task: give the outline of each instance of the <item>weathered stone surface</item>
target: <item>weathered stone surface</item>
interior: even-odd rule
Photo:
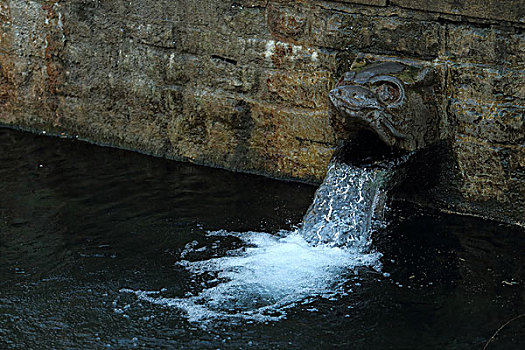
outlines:
[[[408,0],[391,0],[390,3],[396,5],[419,10],[456,14],[466,16],[509,21],[525,23],[525,3],[520,0],[438,0],[430,1]]]
[[[312,73],[281,71],[271,71],[267,73],[266,84],[269,93],[274,99],[285,101],[292,105],[308,108],[317,109],[326,109],[326,103],[328,96],[328,92],[332,84],[331,72],[325,71],[320,71]]]
[[[307,46],[296,45],[280,41],[269,40],[265,42],[264,52],[265,62],[262,63],[269,68],[276,68],[285,69],[288,71],[320,71],[327,70],[332,71],[337,69],[338,52],[333,50],[327,50],[323,48],[314,48]]]
[[[493,200],[502,201],[509,201],[506,196],[509,189],[504,174],[502,165],[498,155],[498,151],[496,147],[481,140],[476,138],[459,135],[454,146],[456,150],[458,166],[464,180],[461,190],[464,196],[472,200],[479,201]],[[477,156],[473,157],[474,153]]]
[[[525,76],[522,70],[507,69],[503,68],[495,69],[482,66],[460,66],[451,68],[449,73],[451,97],[449,109],[449,114],[455,121],[458,133],[483,139],[489,142],[518,145],[523,145],[525,141]]]
[[[341,0],[339,1],[343,2],[351,3],[368,5],[379,6],[386,6],[388,2],[387,0]]]
[[[333,134],[329,133],[329,123],[327,113],[293,109],[284,109],[277,106],[257,104],[252,105],[252,115],[256,132],[252,135],[251,147],[263,157],[264,164],[271,164],[277,174],[289,175],[299,178],[311,179],[323,177],[327,166],[333,152]]]
[[[325,42],[339,49],[348,49],[380,54],[395,54],[404,56],[429,58],[438,56],[440,48],[440,39],[443,34],[442,28],[435,23],[383,17],[373,17],[357,14],[348,14],[334,13],[330,11],[313,18],[311,37],[307,37],[305,41],[317,45],[323,45]]]
[[[517,145],[525,144],[525,106],[518,106],[511,104],[493,102],[492,104],[481,104],[473,100],[460,100],[452,99],[451,111],[457,119],[457,131],[462,134],[481,138],[489,142]]]
[[[525,65],[525,35],[522,30],[516,29],[508,29],[503,30],[496,27],[479,27],[463,24],[447,25],[446,32],[447,37],[454,39],[447,41],[445,51],[447,56],[456,62],[475,63],[480,63],[501,66],[508,66],[513,67]]]
[[[199,1],[140,0],[128,2],[111,0],[0,0],[0,124],[74,135],[91,141],[171,158],[278,177],[317,182],[322,179],[336,142],[330,119],[334,112],[329,103],[328,93],[358,57],[375,57],[379,60],[411,60],[434,68],[436,75],[434,88],[439,116],[439,138],[450,143],[451,162],[431,192],[447,209],[487,216],[512,222],[523,222],[524,178],[525,39],[522,2],[453,1],[421,2],[398,0],[312,1],[273,0]],[[459,199],[447,199],[448,189],[457,191]]]
[[[280,40],[302,45],[334,48],[342,50],[351,50],[382,54],[394,54],[428,58],[436,57],[441,49],[440,45],[444,36],[444,29],[439,23],[428,21],[419,21],[385,15],[375,15],[356,13],[347,13],[321,7],[309,6],[293,1],[271,2],[271,5],[268,10],[268,26],[272,34]],[[290,25],[292,21],[300,19],[302,25],[296,24]]]
[[[454,144],[454,149],[457,156],[457,162],[463,182],[459,192],[467,199],[467,203],[487,203],[487,207],[495,212],[487,211],[488,216],[509,219],[513,217],[523,224],[525,206],[522,199],[525,194],[525,187],[522,183],[525,179],[525,147],[521,146],[514,146],[503,144],[496,144],[474,137],[458,135]]]
[[[519,104],[519,101],[525,101],[525,81],[524,70],[520,68],[514,69],[487,66],[483,65],[457,65],[450,68],[450,84],[449,88],[458,96],[464,99],[470,99],[486,101],[514,102]]]

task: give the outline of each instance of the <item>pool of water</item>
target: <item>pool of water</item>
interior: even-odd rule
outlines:
[[[259,348],[444,349],[481,349],[499,327],[525,312],[524,262],[525,232],[516,228],[465,217],[414,212],[409,208],[392,208],[394,224],[374,234],[371,251],[362,260],[322,247],[311,248],[292,236],[282,236],[282,230],[294,230],[313,199],[315,187],[200,167],[82,143],[0,129],[0,348]],[[488,349],[522,349],[525,343],[525,317],[507,324],[488,345]],[[281,303],[286,307],[266,313],[254,314],[263,305]],[[222,315],[209,313],[212,303],[220,304]],[[234,304],[231,314],[224,311],[229,302]]]

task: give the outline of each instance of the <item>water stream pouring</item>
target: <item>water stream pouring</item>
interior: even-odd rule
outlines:
[[[370,246],[370,235],[373,220],[381,220],[386,198],[386,191],[392,176],[389,168],[362,168],[334,161],[329,166],[325,180],[316,192],[314,200],[304,218],[299,232],[311,245],[321,245],[345,247],[364,251]]]
[[[315,194],[315,198],[298,229],[290,231],[281,231],[278,235],[261,232],[208,232],[210,237],[236,236],[244,242],[244,247],[229,251],[226,255],[209,259],[199,258],[199,253],[213,248],[194,242],[187,245],[178,264],[195,276],[195,283],[199,285],[199,290],[181,298],[170,298],[163,296],[163,291],[150,291],[123,289],[120,292],[135,294],[138,300],[182,310],[189,320],[203,327],[207,327],[221,320],[229,323],[242,322],[262,322],[275,321],[285,318],[289,308],[309,304],[321,298],[336,298],[349,292],[348,279],[359,268],[380,269],[379,259],[381,254],[371,249],[371,231],[380,220],[386,201],[387,191],[395,181],[399,162],[390,160],[370,161],[367,151],[360,151],[351,144],[339,150],[330,165],[326,178]],[[353,165],[344,161],[350,153],[354,155],[361,152],[360,159],[369,160],[366,165]],[[364,141],[359,146],[371,146]]]
[[[411,153],[399,151],[386,145],[375,136],[371,131],[361,130],[355,135],[353,140],[341,143],[329,165],[326,177],[316,193],[313,202],[304,217],[299,232],[311,245],[318,245],[337,246],[358,251],[366,251],[370,244],[370,235],[373,229],[382,225],[387,199],[387,193],[403,177],[404,169],[402,165],[410,158]]]
[[[211,248],[195,242],[188,244],[178,264],[194,275],[200,286],[198,291],[189,293],[186,297],[166,298],[161,291],[148,291],[125,289],[121,292],[135,294],[139,300],[182,310],[189,320],[204,326],[216,320],[262,322],[279,320],[286,317],[286,310],[297,305],[308,304],[320,298],[336,298],[349,292],[347,285],[348,276],[360,267],[380,269],[380,253],[371,250],[371,233],[382,221],[388,191],[402,178],[404,165],[411,153],[436,141],[438,137],[437,117],[431,84],[433,71],[424,67],[413,67],[400,63],[385,62],[372,64],[368,67],[362,65],[344,75],[329,96],[337,111],[332,120],[337,138],[343,141],[330,164],[325,180],[319,188],[311,205],[298,229],[291,231],[283,231],[278,235],[259,232],[209,232],[210,236],[237,236],[245,245],[220,257],[187,259],[187,257]]]

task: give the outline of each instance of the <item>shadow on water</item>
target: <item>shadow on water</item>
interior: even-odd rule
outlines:
[[[382,254],[380,271],[365,267],[351,269],[340,278],[346,292],[333,300],[320,297],[289,309],[286,317],[277,322],[224,324],[205,330],[190,322],[180,310],[140,300],[133,294],[120,292],[124,288],[153,291],[164,298],[177,299],[203,288],[198,286],[214,276],[196,276],[178,264],[185,249],[193,242],[194,259],[221,257],[238,248],[246,249],[246,243],[234,236],[213,237],[205,233],[210,230],[278,232],[300,222],[313,197],[314,187],[188,165],[116,150],[0,129],[0,311],[0,348],[98,348],[108,346],[119,348],[143,347],[208,348],[330,348],[378,349],[403,348],[465,349],[481,348],[502,324],[525,311],[524,266],[525,234],[516,228],[464,217],[418,213],[407,207],[392,209],[394,225],[373,235],[373,248]],[[501,330],[488,349],[523,349],[525,319],[520,319]]]

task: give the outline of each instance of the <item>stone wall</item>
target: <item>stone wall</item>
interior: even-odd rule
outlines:
[[[115,0],[0,0],[0,123],[50,133],[61,133],[95,142],[175,159],[283,178],[317,182],[323,178],[335,141],[329,118],[331,111],[326,94],[359,54],[424,61],[435,66],[438,73],[442,137],[449,145],[452,156],[450,166],[428,198],[439,207],[523,224],[525,220],[525,5],[521,0],[490,1],[439,0],[428,2],[407,0],[301,1],[275,0],[154,0],[119,1]]]

